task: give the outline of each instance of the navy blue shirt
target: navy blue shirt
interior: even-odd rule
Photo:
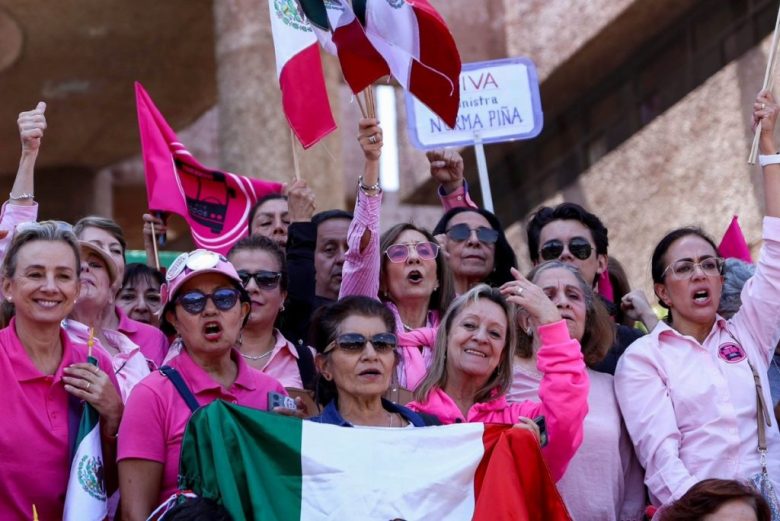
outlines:
[[[382,405],[387,412],[400,414],[404,419],[416,427],[422,427],[434,424],[429,418],[428,421],[419,414],[403,406],[394,403],[382,398]],[[309,419],[315,422],[336,425],[346,427],[352,427],[354,426],[344,419],[338,411],[337,401],[335,398],[325,407],[320,415]]]

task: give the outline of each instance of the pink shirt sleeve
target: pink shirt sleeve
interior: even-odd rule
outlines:
[[[445,212],[457,207],[463,207],[478,208],[475,202],[471,199],[468,187],[468,183],[464,180],[461,187],[448,194],[444,193],[443,187],[440,186],[438,190],[439,199]]]
[[[615,394],[640,463],[645,469],[645,482],[656,503],[667,503],[678,498],[700,480],[690,473],[680,458],[679,451],[682,436],[678,428],[675,413],[666,383],[667,379],[662,367],[653,359],[653,353],[658,347],[653,345],[657,338],[651,334],[637,340],[624,354],[618,364],[615,376]]]
[[[37,220],[38,204],[27,205],[10,204],[7,200],[0,209],[0,230],[8,230],[9,232],[4,238],[0,239],[0,263],[3,260],[15,234],[15,228],[20,224],[27,222],[33,222]]]
[[[538,331],[542,345],[537,354],[537,368],[543,375],[539,389],[539,395],[541,403],[541,413],[545,416],[549,442],[542,450],[551,472],[552,477],[556,481],[562,477],[570,461],[582,443],[583,437],[583,423],[588,411],[588,402],[589,382],[579,342],[571,339],[565,321],[539,326]]]
[[[166,441],[167,437],[165,431],[163,407],[159,396],[150,388],[142,382],[135,386],[126,404],[119,430],[117,461],[132,458],[142,459],[164,463],[166,458]]]
[[[342,281],[340,289],[339,298],[352,295],[360,295],[374,298],[378,298],[380,265],[379,238],[379,224],[382,193],[370,197],[361,190],[358,191],[354,215],[348,231],[348,249],[342,269]],[[360,245],[361,239],[367,230],[371,235],[368,245],[360,252]]]

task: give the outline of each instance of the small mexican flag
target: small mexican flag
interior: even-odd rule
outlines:
[[[526,430],[477,423],[419,428],[346,428],[276,415],[218,401],[195,412],[189,421],[183,442],[180,467],[180,487],[222,503],[235,520],[426,520],[557,520],[569,517],[541,456],[537,442]]]
[[[75,450],[72,460],[65,502],[63,518],[66,521],[79,521],[104,520],[107,515],[107,501],[104,478],[104,470],[100,432],[99,414],[91,404],[85,402],[75,442]],[[89,364],[98,365],[96,358],[89,356],[87,360]]]

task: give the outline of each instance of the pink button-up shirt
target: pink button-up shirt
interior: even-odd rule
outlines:
[[[274,347],[267,361],[263,367],[262,371],[277,380],[285,387],[303,389],[303,384],[298,363],[298,353],[294,345],[285,338],[280,331],[275,329],[274,331],[276,342]],[[312,352],[312,355],[316,354],[313,349],[309,348]]]
[[[761,379],[766,403],[771,403],[767,378],[767,368],[780,335],[780,218],[766,217],[764,221],[764,247],[755,274],[742,288],[742,308],[728,321],[718,316],[710,333],[702,344],[692,337],[682,335],[661,321],[650,334],[635,341],[620,359],[615,376],[616,395],[639,459],[646,471],[645,481],[656,505],[676,500],[698,481],[709,478],[736,479],[750,478],[761,470],[757,448],[756,390],[748,359],[753,364]],[[769,473],[776,490],[780,490],[780,433],[774,425],[767,429]]]
[[[172,383],[160,371],[156,371],[136,385],[127,403],[119,430],[118,445],[118,461],[135,458],[163,463],[163,479],[158,503],[162,503],[177,490],[177,478],[182,440],[191,411]],[[236,351],[232,356],[238,367],[237,379],[229,389],[225,389],[194,362],[185,349],[168,364],[179,372],[201,407],[218,399],[262,410],[267,409],[267,397],[269,390],[287,395],[281,384],[273,378],[245,364]]]
[[[361,295],[377,299],[379,290],[381,254],[379,247],[379,219],[382,195],[368,196],[359,189],[354,214],[348,232],[348,249],[342,269],[342,280],[339,298],[352,295]],[[411,345],[408,340],[412,338],[404,331],[403,324],[397,308],[392,302],[385,303],[394,315],[396,326],[396,334],[406,340],[399,345],[401,358],[397,368],[398,385],[413,391],[424,377],[433,357],[433,344],[427,345],[421,344]],[[428,322],[425,329],[417,338],[435,338],[435,331],[439,323],[439,314],[435,311],[428,313]],[[362,252],[360,249],[360,242],[365,230],[371,231],[371,239]],[[433,335],[428,331],[431,327],[434,331]]]
[[[143,355],[157,366],[161,366],[169,347],[168,339],[159,329],[144,323],[129,318],[123,310],[117,306],[115,309],[119,322],[117,330],[126,336],[135,344],[139,347]]]
[[[72,342],[65,331],[61,329],[62,359],[54,375],[44,375],[35,367],[15,331],[15,318],[7,328],[0,330],[0,416],[4,425],[0,430],[0,520],[32,519],[32,505],[35,504],[41,520],[62,519],[65,495],[70,468],[69,423],[69,394],[64,390],[63,369],[73,364],[87,362],[87,345]],[[110,359],[102,351],[94,350],[93,355],[115,385]]]
[[[463,207],[478,208],[475,202],[471,199],[468,188],[467,182],[464,180],[460,187],[448,194],[445,194],[441,185],[438,190],[438,196],[445,212],[457,207]]]
[[[540,402],[530,401],[508,403],[505,396],[498,396],[491,401],[474,404],[464,416],[454,401],[441,388],[434,388],[425,402],[411,402],[406,406],[415,411],[435,415],[445,424],[460,422],[474,422],[516,424],[521,416],[532,418],[541,415],[545,415],[549,442],[542,450],[554,481],[560,479],[583,439],[583,423],[588,410],[589,382],[579,342],[571,339],[565,320],[538,327],[538,332],[542,345],[537,354],[537,368],[543,375],[539,387]]]

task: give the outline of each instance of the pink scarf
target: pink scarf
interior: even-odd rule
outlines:
[[[397,335],[400,352],[403,364],[405,379],[405,387],[410,390],[414,390],[419,384],[425,376],[427,372],[427,363],[423,353],[427,347],[432,352],[435,342],[437,328],[431,327],[424,327],[409,331],[399,332]]]

